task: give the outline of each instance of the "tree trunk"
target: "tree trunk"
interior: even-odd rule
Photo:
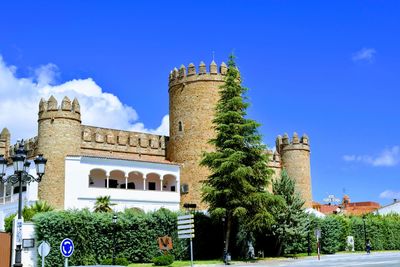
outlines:
[[[225,236],[225,252],[228,252],[229,247],[230,237],[232,222],[232,217],[233,216],[229,215],[227,217],[227,222]]]

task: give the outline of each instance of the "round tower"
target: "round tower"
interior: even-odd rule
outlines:
[[[38,125],[38,154],[43,154],[48,160],[46,166],[46,172],[39,186],[39,199],[46,201],[55,207],[61,209],[64,207],[65,170],[65,157],[68,155],[79,155],[81,144],[81,123],[80,106],[76,98],[72,103],[68,97],[64,97],[60,106],[58,106],[57,100],[52,96],[46,101],[42,99],[39,104]]]
[[[282,138],[278,137],[277,142],[277,146],[278,152],[281,156],[282,167],[285,168],[289,176],[290,177],[295,180],[297,189],[301,196],[305,202],[304,207],[308,208],[312,208],[312,198],[311,181],[310,158],[310,149],[308,136],[304,134],[300,140],[296,132],[294,133],[291,141],[286,133]]]
[[[227,71],[227,66],[223,62],[219,68],[213,60],[207,73],[206,65],[201,61],[197,72],[194,63],[189,64],[187,69],[183,64],[179,70],[175,68],[170,74],[169,79],[169,102],[170,136],[167,151],[167,155],[168,159],[181,164],[181,176],[180,174],[182,188],[181,193],[181,203],[196,203],[198,208],[204,209],[207,206],[201,202],[201,181],[207,179],[209,172],[208,168],[199,165],[204,151],[213,151],[213,146],[207,142],[215,136],[212,121],[214,118],[216,105],[219,99],[219,88],[224,82]]]

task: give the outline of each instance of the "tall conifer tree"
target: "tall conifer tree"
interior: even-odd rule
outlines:
[[[225,84],[220,89],[220,99],[217,105],[215,117],[213,122],[216,133],[216,137],[209,142],[215,146],[215,151],[204,153],[201,164],[208,167],[211,171],[211,175],[204,182],[202,196],[204,202],[208,203],[210,213],[219,217],[225,217],[225,252],[228,252],[232,223],[235,219],[243,226],[250,226],[254,228],[270,225],[273,219],[266,207],[271,195],[264,190],[270,181],[271,173],[266,164],[268,159],[264,152],[266,148],[261,142],[261,137],[258,131],[259,124],[253,120],[246,118],[246,110],[249,105],[245,100],[244,94],[248,90],[241,85],[239,72],[236,66],[235,59],[231,54],[228,63],[228,67]]]

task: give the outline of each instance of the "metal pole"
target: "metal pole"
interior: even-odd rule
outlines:
[[[307,253],[308,251],[308,256],[311,256],[311,249],[310,238],[310,234],[308,229],[307,240],[308,238],[308,246]]]
[[[191,257],[191,267],[193,267],[193,245],[192,238],[190,238],[190,243]]]
[[[43,244],[41,248],[42,260],[42,267],[46,266],[45,265],[45,261],[44,263],[45,260],[44,251],[44,246]]]
[[[65,265],[63,266],[68,267],[68,257],[65,257]]]
[[[311,256],[311,251],[310,236],[310,222],[309,218],[307,218],[308,224],[307,234],[308,248],[307,247],[308,256]]]
[[[367,245],[366,238],[367,240],[366,235],[366,228],[365,221],[365,217],[363,217],[363,221],[364,231],[364,239],[365,243],[364,241],[365,246],[365,250],[367,250],[367,248],[366,243]]]
[[[112,263],[113,265],[117,264],[115,262],[115,251],[116,247],[115,240],[115,223],[112,224],[114,224],[113,231],[113,246],[112,259]]]
[[[17,227],[17,237],[18,245],[17,243],[16,249],[15,262],[14,267],[22,267],[21,258],[22,257],[21,252],[22,251],[21,244],[21,240],[18,240],[20,238],[22,238],[22,231],[20,234],[19,232],[23,230],[19,227]],[[22,173],[21,171],[17,173],[18,177],[19,189],[18,210],[18,223],[22,218]]]

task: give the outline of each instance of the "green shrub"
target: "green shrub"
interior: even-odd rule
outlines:
[[[124,266],[128,266],[129,265],[129,261],[125,258],[116,258],[115,261],[116,265]],[[101,263],[103,265],[112,265],[112,258],[106,258],[108,259],[104,259]]]
[[[153,258],[152,261],[153,262],[155,266],[166,266],[170,265],[174,262],[174,258],[173,255],[167,254],[165,255],[163,255]]]

